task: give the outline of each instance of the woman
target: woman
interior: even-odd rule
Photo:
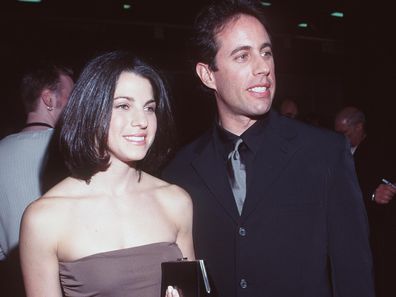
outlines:
[[[84,69],[72,93],[61,121],[61,150],[71,175],[55,186],[26,209],[22,222],[20,244],[21,262],[27,296],[62,296],[62,290],[66,296],[124,296],[154,297],[160,295],[160,263],[184,257],[194,259],[192,239],[192,203],[187,193],[180,188],[158,179],[142,170],[158,168],[169,150],[168,143],[172,120],[168,98],[164,84],[155,70],[137,58],[125,52],[111,52],[93,59]]]

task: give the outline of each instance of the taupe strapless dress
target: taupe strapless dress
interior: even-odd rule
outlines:
[[[129,248],[95,254],[74,261],[66,262],[59,262],[59,269],[61,285],[63,289],[65,296],[72,297],[86,297],[90,296],[105,297],[160,297],[161,273],[161,262],[177,260],[183,256],[176,243],[161,242]]]

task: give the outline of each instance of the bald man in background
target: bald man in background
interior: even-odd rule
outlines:
[[[366,117],[362,110],[353,106],[347,106],[339,111],[335,117],[334,126],[335,130],[345,135],[349,141],[351,146],[351,152],[354,158],[356,171],[359,182],[365,203],[369,219],[371,236],[371,244],[373,252],[376,286],[376,297],[391,297],[396,296],[396,288],[394,278],[394,271],[396,267],[396,203],[392,201],[396,195],[396,188],[394,184],[396,180],[396,166],[395,154],[390,145],[384,143],[384,138],[380,133],[373,135],[367,133],[366,124]],[[388,180],[394,185],[386,184]]]
[[[396,171],[389,158],[382,158],[387,149],[378,138],[374,140],[372,136],[368,136],[366,130],[366,118],[364,113],[356,107],[352,106],[348,106],[340,110],[335,117],[334,127],[337,132],[344,134],[349,141],[351,146],[351,152],[354,157],[356,169],[362,190],[364,199],[372,200],[379,204],[388,204],[395,196],[396,192],[396,188],[390,184],[381,183],[383,178],[387,179],[391,179],[394,174],[392,171]]]
[[[279,111],[281,115],[294,119],[298,117],[299,113],[298,105],[297,104],[294,100],[290,99],[286,99],[284,100],[283,100],[280,106],[280,110]]]

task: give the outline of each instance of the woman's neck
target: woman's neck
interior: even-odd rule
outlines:
[[[107,170],[96,174],[91,178],[90,185],[95,186],[95,188],[102,190],[109,193],[109,194],[120,195],[128,191],[132,187],[136,187],[139,183],[140,178],[140,174],[138,170],[131,166],[118,160],[114,161],[111,161],[111,164]]]

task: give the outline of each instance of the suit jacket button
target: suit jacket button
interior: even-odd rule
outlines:
[[[247,281],[245,279],[241,279],[240,284],[241,288],[246,289],[247,287]]]
[[[242,236],[246,236],[246,229],[242,227],[240,227],[239,230],[239,235]]]

